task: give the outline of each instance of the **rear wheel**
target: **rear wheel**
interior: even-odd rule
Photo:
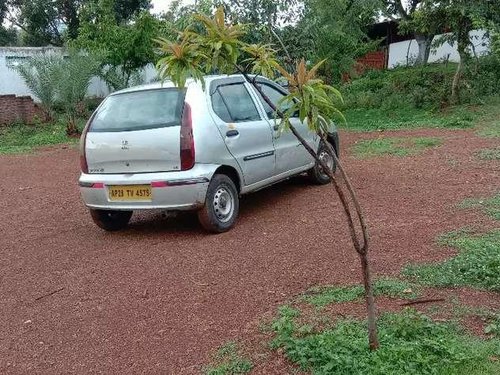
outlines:
[[[310,170],[309,170],[308,174],[311,180],[315,183],[321,185],[328,184],[331,180],[329,176],[325,172],[321,166],[317,161],[314,167]],[[319,148],[317,153],[319,158],[327,165],[332,172],[335,172],[336,168],[336,165],[334,157],[331,153],[329,148],[325,144],[321,144]]]
[[[208,188],[204,207],[198,213],[198,217],[201,224],[206,230],[215,233],[220,233],[228,231],[235,225],[239,212],[239,201],[238,192],[234,182],[227,176],[223,174],[216,174],[212,179]]]
[[[126,228],[132,215],[132,211],[101,210],[90,209],[90,213],[93,220],[96,225],[103,229],[107,231],[117,231]]]

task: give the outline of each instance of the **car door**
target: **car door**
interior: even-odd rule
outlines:
[[[275,174],[275,151],[273,143],[273,133],[269,122],[262,118],[248,90],[244,80],[240,78],[231,77],[212,81],[210,85],[210,96],[212,115],[229,151],[237,161],[243,173],[244,182],[246,186],[254,184],[271,177]]]
[[[314,160],[290,130],[279,131],[279,126],[282,120],[277,118],[273,109],[266,103],[262,97],[258,94],[260,100],[265,112],[268,120],[273,130],[274,144],[276,152],[276,173],[281,174],[293,171],[310,165]],[[287,93],[283,88],[269,81],[259,80],[258,82],[265,95],[277,106],[280,101]],[[318,147],[319,141],[316,135],[308,129],[306,122],[301,122],[298,115],[290,119],[291,124],[295,127],[301,136],[315,149]]]

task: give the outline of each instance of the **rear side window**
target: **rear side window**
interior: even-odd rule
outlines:
[[[186,91],[173,88],[167,89],[160,89],[139,91],[120,94],[109,96],[99,108],[92,121],[90,131],[99,132],[115,132],[141,130],[180,125],[184,99]]]
[[[256,107],[249,93],[243,84],[238,83],[236,84],[231,84],[218,86],[212,97],[212,107],[217,116],[226,122],[234,122],[257,121],[261,119]]]

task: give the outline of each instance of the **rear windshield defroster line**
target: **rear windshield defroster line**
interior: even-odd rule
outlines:
[[[118,94],[108,96],[105,100],[99,107],[92,120],[89,131],[94,132],[119,132],[143,130],[167,127],[180,125],[186,91],[185,89],[171,88],[162,88],[129,92]]]

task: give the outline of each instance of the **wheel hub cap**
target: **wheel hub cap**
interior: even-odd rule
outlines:
[[[319,159],[325,163],[331,171],[333,169],[334,161],[333,157],[327,152],[326,151],[322,151],[319,155]],[[322,168],[321,170],[324,175],[326,175],[326,174]]]
[[[234,210],[234,198],[230,191],[223,187],[219,188],[214,196],[213,204],[214,212],[218,219],[222,222],[226,222],[230,220],[233,214]]]

